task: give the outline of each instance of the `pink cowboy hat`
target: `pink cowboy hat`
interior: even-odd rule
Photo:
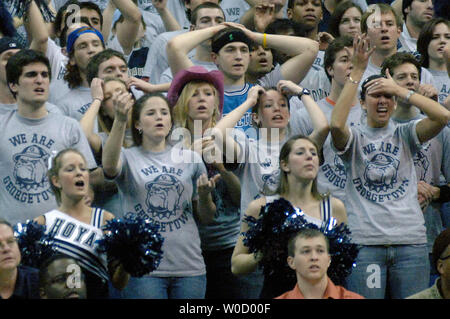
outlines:
[[[171,106],[175,105],[184,87],[188,82],[193,81],[204,81],[212,84],[217,90],[219,94],[219,111],[221,115],[222,113],[224,101],[224,77],[221,71],[215,70],[211,71],[207,71],[204,67],[200,66],[193,66],[186,69],[180,70],[174,77],[171,83],[171,85],[168,91],[167,97]]]

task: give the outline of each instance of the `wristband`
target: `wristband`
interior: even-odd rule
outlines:
[[[267,47],[267,35],[265,32],[263,35],[263,40],[262,45],[265,50]]]
[[[407,102],[409,102],[410,97],[414,94],[416,93],[412,90],[409,90],[408,94],[406,95],[405,100]]]

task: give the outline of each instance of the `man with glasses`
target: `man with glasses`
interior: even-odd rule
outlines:
[[[21,259],[21,255],[17,241],[14,235],[13,229],[10,223],[0,218],[0,299],[39,299],[38,288],[39,277],[38,270],[30,267],[20,265]]]
[[[437,270],[440,275],[440,277],[436,279],[434,285],[429,288],[411,296],[407,299],[450,299],[450,228],[448,228],[441,233],[436,239],[433,246],[433,263]]]

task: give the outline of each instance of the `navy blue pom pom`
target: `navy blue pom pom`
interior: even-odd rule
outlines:
[[[106,232],[103,239],[98,242],[100,251],[105,252],[110,260],[118,260],[129,274],[134,277],[141,277],[155,270],[159,265],[162,258],[162,246],[164,239],[159,232],[159,226],[154,223],[144,216],[139,215],[132,213],[127,213],[123,218],[119,218],[108,221],[104,228]]]
[[[330,245],[330,253],[332,261],[328,270],[328,274],[330,278],[335,284],[340,285],[344,284],[345,279],[351,272],[359,250],[358,246],[351,242],[350,232],[347,226],[343,224],[336,226],[336,220],[333,218],[324,222],[320,227],[307,221],[304,217],[304,213],[300,210],[293,207],[288,200],[281,198],[261,208],[260,214],[258,219],[250,216],[245,216],[244,220],[249,226],[248,231],[243,233],[243,241],[251,253],[257,252],[262,253],[262,258],[260,264],[263,268],[265,274],[269,276],[282,273],[288,278],[294,278],[295,274],[289,267],[286,262],[288,255],[287,248],[288,240],[302,229],[307,228],[317,229],[323,232],[328,238]]]
[[[49,8],[47,2],[44,0],[14,0],[12,1],[11,14],[12,16],[16,16],[19,18],[25,17],[29,7],[32,1],[34,1],[40,10],[45,22],[52,22],[54,18],[54,14],[53,13]]]
[[[4,2],[0,0],[0,32],[2,32],[3,36],[12,37],[14,37],[16,33],[16,30],[13,23],[13,20],[10,14],[6,8]]]
[[[53,236],[45,233],[46,227],[37,223],[36,221],[29,220],[25,223],[19,223],[14,227],[15,235],[18,241],[19,248],[21,252],[21,264],[35,268],[39,268],[43,261],[44,261],[55,253],[56,249],[53,245]]]

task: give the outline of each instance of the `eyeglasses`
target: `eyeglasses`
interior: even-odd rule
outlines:
[[[445,260],[450,258],[450,255],[447,256],[442,258],[438,258],[441,260]]]
[[[5,249],[7,247],[11,248],[12,247],[17,243],[17,239],[13,237],[11,238],[9,238],[4,241],[0,242],[0,249]],[[7,244],[4,244],[5,243]]]

